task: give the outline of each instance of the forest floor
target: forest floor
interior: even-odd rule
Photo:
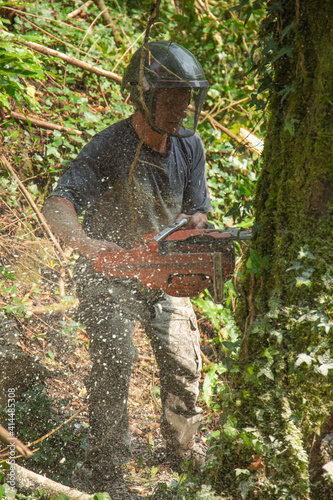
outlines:
[[[27,389],[17,400],[17,436],[27,444],[43,437],[79,411],[78,415],[41,442],[30,447],[38,450],[29,460],[18,459],[17,463],[29,469],[70,486],[73,469],[83,456],[87,438],[88,416],[84,379],[91,367],[87,338],[84,328],[75,321],[76,302],[73,284],[69,276],[58,263],[53,245],[36,227],[34,218],[26,214],[22,205],[22,199],[18,198],[14,206],[5,202],[0,205],[0,224],[4,229],[0,236],[0,305],[6,318],[13,320],[19,332],[19,349],[36,360],[48,371],[43,383]],[[132,440],[133,458],[125,467],[125,478],[132,489],[143,498],[149,498],[160,482],[169,485],[179,481],[179,475],[164,459],[164,444],[160,431],[159,421],[161,414],[158,368],[150,345],[141,326],[137,323],[134,339],[139,355],[138,360],[134,366],[130,386],[129,409]],[[211,361],[219,361],[211,340],[217,333],[206,317],[197,317],[202,336],[202,350]],[[205,406],[204,401],[199,401],[205,414],[204,425],[200,431],[202,439],[219,425],[219,417]],[[2,423],[6,426],[3,409],[1,416]]]

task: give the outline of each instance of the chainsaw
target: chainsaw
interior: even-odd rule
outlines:
[[[145,235],[141,238],[141,242],[137,241],[132,249],[113,252],[101,255],[95,262],[93,266],[96,271],[108,275],[130,278],[137,278],[145,286],[152,289],[161,289],[171,296],[182,297],[194,297],[207,288],[216,303],[221,303],[223,299],[223,284],[233,276],[235,264],[235,240],[245,240],[251,238],[251,233],[240,231],[236,228],[229,228],[225,230],[219,230],[211,227],[207,229],[183,229],[188,223],[189,218],[183,218],[158,233]]]

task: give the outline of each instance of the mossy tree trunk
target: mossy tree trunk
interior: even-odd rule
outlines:
[[[274,73],[270,118],[265,143],[263,167],[256,194],[256,221],[262,228],[251,241],[253,266],[244,267],[244,298],[239,305],[238,316],[243,333],[243,340],[238,362],[239,371],[232,387],[226,387],[222,397],[224,406],[219,459],[221,490],[234,492],[235,498],[291,498],[300,499],[333,498],[333,490],[322,477],[322,466],[332,458],[321,453],[319,446],[323,430],[330,432],[328,421],[333,408],[333,330],[329,323],[333,318],[333,230],[333,4],[332,0],[282,0],[270,2],[270,13],[265,24],[273,36],[276,59],[273,63]]]

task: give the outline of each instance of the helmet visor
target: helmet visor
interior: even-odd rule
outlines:
[[[178,137],[187,137],[191,136],[195,133],[197,124],[208,87],[200,87],[196,81],[196,86],[189,84],[185,87],[183,81],[181,86],[178,82],[173,82],[171,87],[169,82],[162,86],[160,81],[159,86],[152,92],[149,119],[150,125],[159,132],[165,134]]]

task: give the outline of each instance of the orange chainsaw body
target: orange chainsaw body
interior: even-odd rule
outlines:
[[[141,244],[137,243],[132,249],[101,255],[94,264],[94,270],[107,275],[138,279],[148,288],[164,290],[169,295],[180,297],[192,297],[196,296],[205,289],[212,287],[213,291],[213,297],[216,302],[222,301],[223,293],[223,283],[232,277],[235,265],[234,238],[230,232],[216,229],[179,229],[158,241],[154,239],[157,235],[153,234],[143,236]]]

